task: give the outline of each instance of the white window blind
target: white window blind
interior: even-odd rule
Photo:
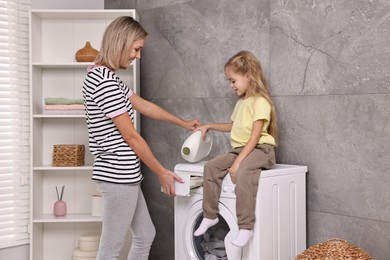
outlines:
[[[29,243],[28,225],[29,221],[29,191],[28,178],[30,170],[30,144],[29,137],[30,125],[29,94],[29,52],[28,13],[31,7],[31,0],[0,0],[0,248],[15,246]]]

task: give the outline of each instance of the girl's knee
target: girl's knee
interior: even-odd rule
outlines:
[[[204,166],[204,171],[206,171],[212,169],[214,167],[211,161],[207,161]]]
[[[215,174],[212,174],[214,166],[212,164],[206,163],[204,167],[204,173],[203,171],[204,177],[204,179],[210,180],[211,178],[211,180],[215,178],[216,177]]]

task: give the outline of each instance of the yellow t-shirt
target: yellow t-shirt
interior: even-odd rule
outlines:
[[[231,119],[233,123],[230,135],[230,141],[233,148],[241,147],[245,146],[249,139],[251,135],[252,127],[254,122],[258,120],[263,120],[263,127],[261,132],[261,136],[258,143],[261,144],[266,144],[275,145],[275,140],[268,132],[268,128],[271,117],[271,106],[265,98],[261,96],[252,96],[245,99],[239,99],[236,104],[234,110],[232,114]]]

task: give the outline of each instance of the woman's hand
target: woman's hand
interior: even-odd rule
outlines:
[[[175,181],[184,182],[180,177],[173,172],[169,170],[165,169],[163,173],[163,174],[158,175],[159,181],[163,189],[163,192],[167,195],[172,196],[176,196],[175,189]]]
[[[194,120],[182,120],[184,121],[183,128],[188,129],[186,130],[192,131],[196,129],[200,124],[200,122],[196,119],[192,119]]]

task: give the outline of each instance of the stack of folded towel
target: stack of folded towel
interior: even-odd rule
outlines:
[[[85,110],[83,102],[83,99],[58,98],[45,98],[44,113],[49,114],[84,114],[84,110]]]
[[[99,246],[100,240],[100,235],[96,234],[84,234],[79,237],[79,247],[73,249],[72,260],[96,260],[96,258]]]

